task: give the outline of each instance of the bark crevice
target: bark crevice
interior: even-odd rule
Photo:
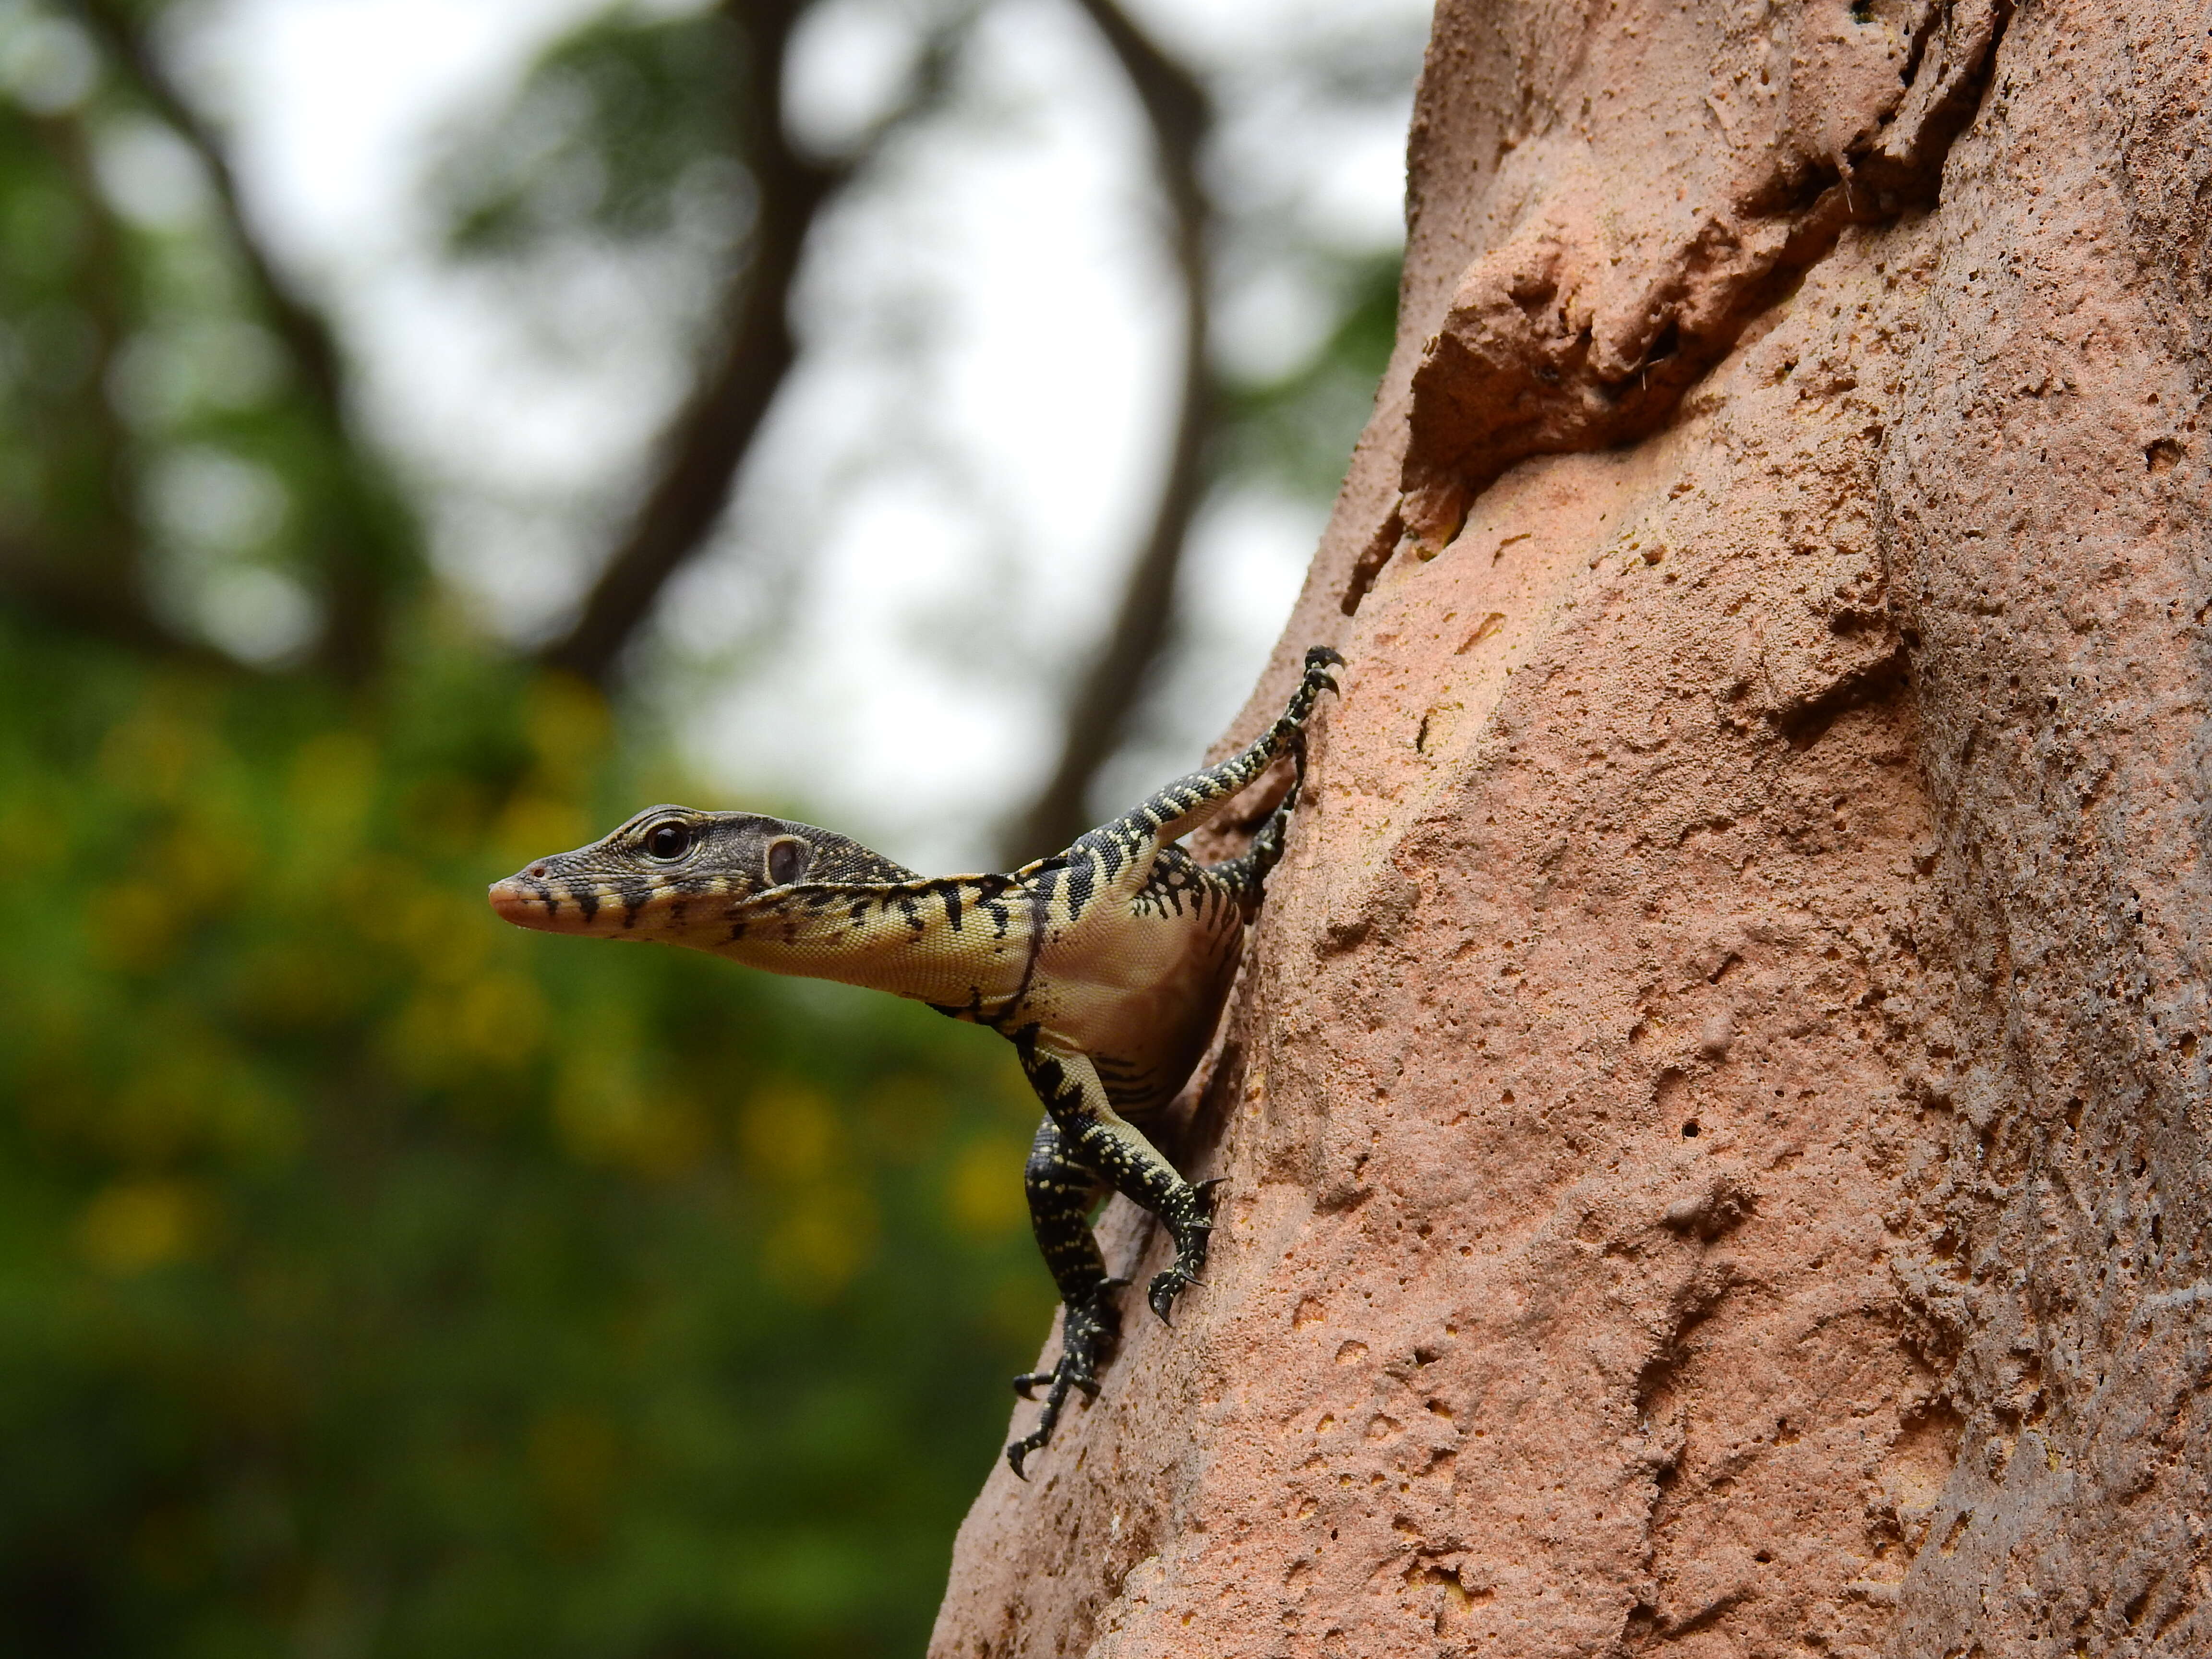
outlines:
[[[1462,273],[1447,313],[1413,372],[1399,505],[1357,561],[1340,606],[1350,616],[1392,556],[1431,556],[1458,533],[1474,499],[1523,459],[1607,447],[1649,437],[1674,419],[1685,397],[1836,243],[1845,227],[1882,223],[1936,203],[1944,158],[1985,88],[2010,0],[1924,0],[1912,27],[1839,42],[1820,32],[1821,8],[1808,8],[1788,46],[1813,53],[1790,92],[1755,128],[1723,130],[1729,141],[1685,234],[1672,204],[1641,197],[1645,177],[1609,175],[1567,153],[1534,213]],[[1902,55],[1905,67],[1887,83],[1881,68]]]

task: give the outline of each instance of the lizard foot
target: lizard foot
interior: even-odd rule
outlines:
[[[1048,1387],[1042,1413],[1033,1432],[1006,1447],[1006,1456],[1015,1476],[1026,1480],[1025,1459],[1049,1442],[1071,1389],[1095,1398],[1100,1389],[1096,1373],[1103,1364],[1119,1333],[1119,1314],[1107,1299],[1111,1291],[1127,1285],[1127,1279],[1103,1280],[1094,1293],[1080,1304],[1068,1305],[1063,1321],[1062,1353],[1052,1370],[1026,1374],[1014,1379],[1014,1389],[1024,1399],[1033,1398],[1034,1389]]]
[[[1169,1323],[1174,1298],[1186,1287],[1203,1287],[1202,1273],[1206,1260],[1213,1222],[1211,1197],[1213,1189],[1225,1184],[1225,1177],[1204,1180],[1188,1189],[1189,1196],[1180,1214],[1163,1214],[1176,1243],[1176,1261],[1153,1279],[1148,1288],[1147,1304],[1164,1323]]]

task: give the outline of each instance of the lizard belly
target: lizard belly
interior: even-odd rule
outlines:
[[[1225,904],[1203,921],[1190,915],[1121,915],[1082,927],[1046,945],[1038,963],[1040,988],[1030,1011],[1044,1036],[1090,1056],[1115,1103],[1139,1109],[1163,1104],[1178,1091],[1205,1050],[1235,969],[1243,928],[1241,915]]]

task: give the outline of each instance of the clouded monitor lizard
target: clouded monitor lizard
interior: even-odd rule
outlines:
[[[1025,1185],[1035,1236],[1065,1303],[1061,1354],[1052,1369],[1015,1380],[1024,1397],[1048,1389],[1036,1428],[1006,1449],[1015,1474],[1050,1437],[1071,1389],[1091,1395],[1119,1330],[1113,1290],[1089,1224],[1098,1196],[1109,1186],[1159,1218],[1171,1233],[1176,1255],[1149,1286],[1148,1303],[1161,1319],[1204,1268],[1212,1221],[1206,1183],[1187,1182],[1138,1127],[1174,1099],[1205,1050],[1235,973],[1245,927],[1260,905],[1304,781],[1304,728],[1340,657],[1316,647],[1282,717],[1241,754],[1171,783],[1131,811],[1083,835],[1069,848],[1010,872],[925,878],[837,833],[764,816],[660,805],[644,811],[592,846],[539,860],[489,889],[490,905],[507,921],[538,930],[685,945],[775,972],[833,980],[915,999],[1007,1037],[1045,1109],[1027,1164]],[[1213,817],[1286,750],[1295,763],[1294,784],[1239,857],[1202,866],[1176,842]]]

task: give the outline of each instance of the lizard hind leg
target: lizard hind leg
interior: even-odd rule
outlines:
[[[1014,1034],[1015,1044],[1030,1082],[1079,1163],[1104,1177],[1115,1189],[1166,1224],[1176,1245],[1176,1259],[1148,1286],[1148,1302],[1163,1321],[1168,1320],[1174,1297],[1184,1288],[1200,1284],[1213,1224],[1206,1193],[1184,1179],[1137,1127],[1115,1111],[1092,1060],[1079,1052],[1040,1047],[1034,1027]]]
[[[1043,1412],[1031,1433],[1007,1445],[1005,1454],[1015,1475],[1026,1480],[1025,1460],[1049,1441],[1072,1390],[1093,1397],[1098,1391],[1097,1376],[1119,1335],[1119,1316],[1109,1293],[1127,1281],[1108,1278],[1090,1225],[1090,1213],[1104,1185],[1099,1175],[1075,1158],[1070,1139],[1050,1115],[1038,1127],[1024,1176],[1034,1235],[1063,1301],[1061,1354],[1051,1369],[1016,1377],[1013,1388],[1027,1400],[1039,1386],[1048,1389]]]

